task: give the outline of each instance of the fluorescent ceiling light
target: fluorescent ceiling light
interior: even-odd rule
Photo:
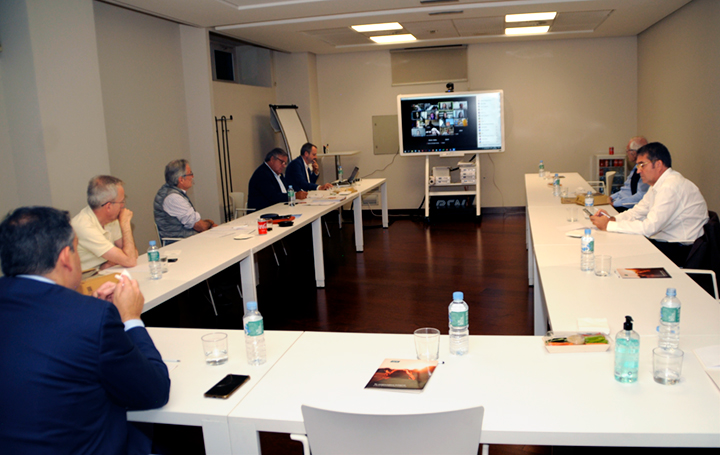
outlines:
[[[400,34],[398,35],[371,36],[370,39],[379,44],[387,44],[398,43],[403,42],[416,41],[416,38],[411,34]]]
[[[550,26],[535,26],[533,27],[519,27],[505,28],[505,35],[521,35],[540,34],[548,32]]]
[[[403,28],[403,26],[397,22],[390,23],[385,23],[373,24],[359,25],[351,26],[355,31],[360,32],[371,32],[380,31],[395,30],[399,30]]]
[[[549,20],[553,20],[556,16],[557,12],[544,12],[542,13],[537,13],[515,14],[509,14],[505,16],[505,23],[519,22],[536,21]]]

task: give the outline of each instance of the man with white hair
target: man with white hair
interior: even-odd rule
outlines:
[[[632,165],[633,167],[622,187],[619,191],[611,195],[612,205],[618,212],[622,212],[635,206],[644,196],[649,189],[649,185],[641,180],[636,164],[637,158],[637,151],[649,142],[642,136],[637,136],[630,139],[626,147],[626,154],[628,165]]]
[[[115,177],[107,175],[99,175],[92,178],[89,182],[87,192],[87,206],[72,218],[71,224],[77,234],[79,243],[78,251],[80,256],[82,270],[87,270],[98,266],[102,269],[118,264],[124,267],[134,267],[137,263],[138,253],[136,249],[131,226],[132,212],[125,207],[125,194],[123,181]]]

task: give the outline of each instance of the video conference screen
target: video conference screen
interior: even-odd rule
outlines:
[[[452,152],[504,152],[503,97],[502,90],[491,91],[446,93],[398,96],[398,116],[400,151],[402,155],[441,154]]]

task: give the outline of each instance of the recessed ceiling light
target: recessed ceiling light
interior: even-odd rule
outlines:
[[[514,22],[540,21],[543,20],[552,20],[556,17],[557,13],[555,12],[545,12],[541,13],[537,13],[515,14],[509,14],[505,16],[505,22],[509,23]]]
[[[399,30],[403,28],[403,26],[397,22],[390,23],[386,23],[372,24],[360,25],[352,26],[353,29],[358,32],[371,32],[378,31],[395,30]]]
[[[550,26],[535,26],[531,27],[519,27],[505,28],[505,35],[523,35],[536,34],[540,34],[548,32]]]
[[[379,44],[387,44],[398,43],[403,42],[416,41],[416,38],[411,34],[400,34],[396,35],[373,36],[369,38]]]

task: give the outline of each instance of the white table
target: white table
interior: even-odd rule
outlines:
[[[483,444],[528,444],[553,445],[720,447],[720,394],[692,352],[693,348],[720,343],[720,336],[682,336],[680,347],[686,351],[681,382],[673,386],[663,386],[652,381],[651,350],[657,343],[657,337],[642,337],[639,383],[622,385],[613,379],[613,352],[581,354],[547,354],[539,337],[493,336],[471,336],[469,355],[462,357],[449,356],[447,335],[441,337],[440,357],[442,361],[423,392],[418,394],[363,388],[384,358],[414,358],[413,335],[305,332],[263,379],[229,414],[233,453],[258,454],[257,432],[305,433],[300,406],[304,404],[340,411],[384,414],[438,412],[480,405],[486,407],[481,437]]]
[[[379,188],[381,194],[383,227],[388,228],[388,215],[386,183],[384,179],[364,179],[354,186],[356,191],[343,200],[330,205],[316,206],[301,204],[291,207],[285,204],[278,204],[242,217],[205,232],[197,234],[162,248],[161,253],[177,258],[177,262],[168,264],[168,272],[159,280],[151,280],[147,264],[147,255],[140,254],[137,266],[128,270],[138,282],[145,298],[144,311],[149,310],[234,264],[239,262],[244,304],[250,301],[257,301],[255,263],[254,254],[309,224],[312,228],[316,285],[321,288],[325,286],[321,217],[345,204],[353,203],[354,209],[356,250],[361,253],[364,248],[362,217],[362,195]],[[257,235],[257,218],[263,213],[277,213],[283,215],[300,215],[291,227],[276,226],[265,235]],[[242,225],[252,229],[250,238],[245,240],[234,240],[235,236],[248,230],[234,230]],[[104,273],[118,273],[121,267],[108,268]]]
[[[256,387],[288,349],[300,336],[303,332],[277,331],[265,331],[267,355],[267,362],[260,366],[247,365],[243,331],[223,330],[228,334],[229,344],[228,348],[229,358],[227,364],[216,366],[206,365],[202,349],[201,336],[214,330],[201,329],[147,328],[164,360],[176,360],[180,362],[167,362],[170,368],[177,365],[170,373],[171,385],[169,402],[162,408],[153,410],[128,412],[128,421],[197,426],[202,427],[207,455],[226,455],[231,453],[231,440],[227,417],[231,410]],[[202,395],[228,374],[241,374],[250,376],[250,380],[226,400],[206,398]]]
[[[565,210],[573,205],[561,204],[559,197],[552,197],[552,188],[535,174],[526,174],[528,264],[530,281],[534,288],[535,335],[545,334],[548,320],[553,330],[564,331],[577,331],[577,318],[584,317],[607,318],[612,335],[621,329],[625,315],[632,315],[636,329],[642,335],[655,335],[659,317],[659,303],[668,287],[675,287],[683,304],[681,320],[681,333],[697,335],[720,334],[720,305],[644,237],[639,235],[614,233],[593,229],[596,254],[608,254],[613,257],[612,268],[627,267],[664,267],[671,275],[672,279],[621,279],[614,275],[602,278],[591,272],[580,272],[580,239],[566,236],[568,230],[593,226],[580,209],[578,223],[568,223]],[[562,173],[571,191],[577,187],[590,188],[578,174]],[[601,206],[609,212],[616,213],[611,206]]]

